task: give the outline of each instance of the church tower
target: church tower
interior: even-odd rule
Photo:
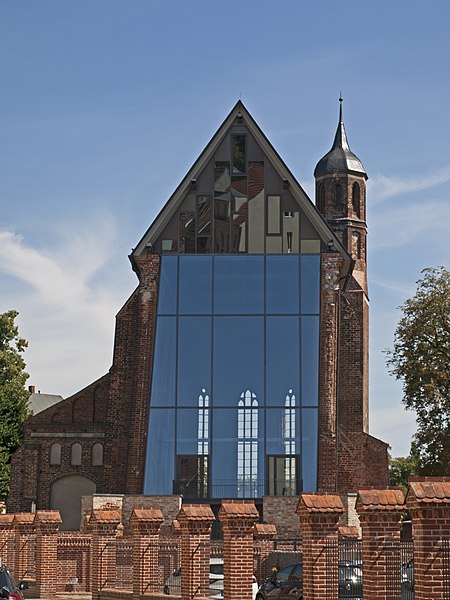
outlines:
[[[369,345],[369,309],[366,264],[366,185],[367,175],[359,158],[350,149],[342,116],[342,98],[340,98],[339,120],[332,148],[318,163],[314,172],[316,183],[316,206],[354,261],[352,274],[339,300],[338,315],[339,339],[336,392],[336,421],[338,465],[336,471],[336,487],[342,491],[354,489],[356,483],[367,480],[366,461],[362,457],[366,454],[364,434],[368,433]]]
[[[339,122],[331,150],[319,161],[313,174],[316,180],[316,206],[343,244],[355,262],[353,272],[355,277],[367,296],[366,255],[366,239],[367,235],[366,216],[366,185],[367,175],[361,161],[350,149],[343,120],[342,109],[342,97],[340,100]]]

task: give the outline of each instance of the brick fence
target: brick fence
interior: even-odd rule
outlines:
[[[51,597],[60,592],[92,593],[93,600],[121,600],[139,598],[166,599],[167,593],[182,600],[201,600],[209,597],[210,575],[209,564],[223,564],[224,577],[223,586],[225,600],[251,600],[254,574],[261,583],[269,574],[270,557],[280,545],[274,525],[256,522],[258,514],[252,501],[223,501],[219,514],[224,530],[224,542],[211,542],[210,534],[214,516],[207,504],[183,504],[170,530],[161,527],[165,517],[159,508],[135,508],[125,524],[121,511],[93,509],[87,520],[86,533],[59,532],[60,515],[54,510],[0,515],[0,557],[18,579],[31,581],[33,597]],[[406,499],[399,488],[363,489],[359,491],[356,504],[362,531],[361,547],[364,600],[398,600],[403,597],[405,572],[402,562],[400,535],[401,513],[408,509],[412,517],[415,600],[450,600],[450,477],[411,479]],[[304,494],[298,500],[297,511],[299,526],[290,537],[302,538],[302,547],[290,553],[290,561],[303,561],[303,600],[338,600],[340,586],[338,536],[354,537],[354,532],[338,526],[343,507],[341,499],[333,494]]]

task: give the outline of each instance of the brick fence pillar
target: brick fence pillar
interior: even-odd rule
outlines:
[[[37,586],[36,591],[39,597],[46,597],[56,595],[57,573],[57,564],[58,532],[60,524],[62,521],[59,511],[37,511],[34,523],[36,531],[36,578]]]
[[[224,546],[224,595],[227,600],[252,600],[253,558],[253,528],[259,516],[258,512],[253,501],[248,500],[231,500],[223,501],[219,513],[219,518],[222,523]]]
[[[407,509],[411,512],[414,549],[414,578],[415,600],[441,600],[448,597],[450,582],[450,546],[443,547],[443,542],[450,540],[450,477],[429,477],[425,478],[410,478],[406,502]]]
[[[260,585],[269,575],[267,571],[267,562],[270,551],[273,550],[273,539],[276,534],[276,527],[272,524],[255,523],[253,532],[254,548],[258,551],[257,558],[256,578]]]
[[[0,514],[0,558],[5,565],[14,565],[14,544],[12,543],[14,514]]]
[[[362,553],[364,596],[364,600],[387,600],[400,597],[400,523],[401,513],[404,509],[404,496],[400,488],[390,489],[368,489],[359,491],[356,504],[362,530]]]
[[[338,600],[338,522],[344,511],[343,504],[339,496],[323,494],[303,494],[300,498],[296,511],[300,519],[302,535],[303,570],[303,600]]]
[[[146,508],[144,509],[134,508],[130,518],[130,524],[132,529],[133,541],[133,597],[138,598],[146,592],[161,591],[161,586],[159,564],[159,533],[164,517],[160,509],[154,508]]]
[[[100,591],[105,588],[114,587],[115,582],[116,558],[115,548],[116,544],[116,529],[121,520],[121,513],[117,510],[92,510],[88,525],[92,535],[91,555],[92,565],[91,575],[92,579],[92,600],[98,600]]]
[[[33,541],[32,536],[34,532],[34,525],[35,513],[16,513],[13,520],[14,540],[14,544],[15,548],[13,573],[16,580],[19,581],[31,576],[34,570],[35,563],[33,553]]]
[[[189,600],[209,597],[209,573],[210,543],[211,525],[215,519],[211,508],[207,505],[183,504],[177,517],[181,530],[181,594],[182,600]]]

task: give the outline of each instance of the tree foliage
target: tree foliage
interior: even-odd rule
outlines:
[[[390,372],[403,381],[403,402],[407,409],[416,411],[417,430],[412,443],[411,454],[417,461],[418,474],[427,475],[450,475],[450,273],[443,267],[425,269],[422,273],[422,277],[417,283],[417,291],[413,297],[405,301],[401,308],[402,315],[395,332],[393,349],[387,351]]]
[[[389,471],[390,485],[403,487],[405,494],[408,487],[408,480],[410,476],[417,475],[417,461],[416,457],[411,455],[407,457],[393,457],[389,455]]]
[[[0,315],[0,500],[5,499],[8,492],[10,458],[21,442],[23,431],[22,424],[29,414],[28,407],[29,394],[25,387],[28,375],[25,371],[25,364],[22,354],[27,346],[27,342],[19,336],[18,328],[14,322],[18,312],[11,310]]]

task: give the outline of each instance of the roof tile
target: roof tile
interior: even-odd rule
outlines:
[[[303,505],[308,512],[331,513],[344,513],[344,508],[341,500],[338,495],[330,494],[302,494],[298,505],[297,510]]]
[[[426,478],[411,478],[409,484],[408,499],[412,498],[419,502],[450,503],[450,477],[446,477],[436,478],[428,477]]]
[[[404,509],[404,496],[402,490],[399,488],[386,488],[384,489],[362,489],[358,491],[357,506],[359,509],[364,511],[375,510],[385,510],[400,511]]]

